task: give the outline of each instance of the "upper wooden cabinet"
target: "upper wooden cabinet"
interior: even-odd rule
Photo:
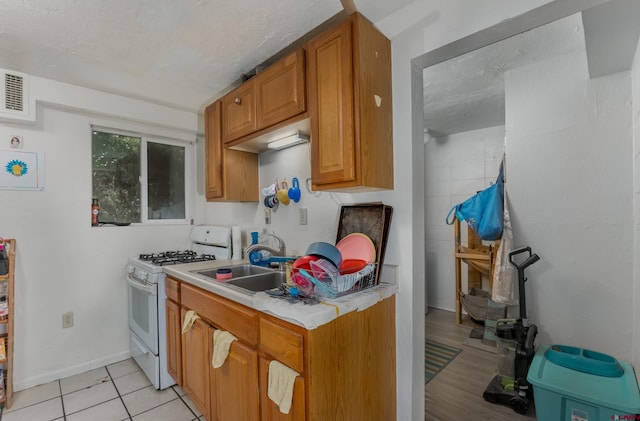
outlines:
[[[222,139],[226,143],[253,132],[257,129],[256,110],[256,100],[255,79],[251,79],[222,98]]]
[[[257,128],[262,129],[273,125],[301,113],[306,110],[305,91],[305,63],[304,50],[300,49],[277,62],[256,77]]]
[[[300,114],[306,110],[305,80],[305,63],[304,50],[300,49],[295,52],[281,59],[222,98],[222,139],[225,144],[237,144],[236,140],[274,126]]]
[[[259,201],[258,162],[257,154],[226,149],[222,141],[221,135],[222,101],[217,101],[207,107],[205,111],[205,132],[206,180],[206,197],[208,201]]]
[[[312,183],[315,190],[341,190],[361,191],[383,189],[393,189],[393,155],[391,77],[391,52],[390,41],[357,12],[342,24],[327,31],[308,43],[308,85],[309,113],[311,124],[311,157]]]

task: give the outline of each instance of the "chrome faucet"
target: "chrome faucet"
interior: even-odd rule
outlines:
[[[253,244],[245,248],[244,252],[245,256],[254,251],[264,250],[269,252],[273,255],[280,256],[286,256],[286,248],[285,243],[283,239],[273,234],[268,233],[266,235],[274,238],[278,240],[278,249],[273,248],[264,244]]]

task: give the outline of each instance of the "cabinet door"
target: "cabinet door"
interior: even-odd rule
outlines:
[[[182,387],[197,407],[202,414],[209,414],[210,406],[209,351],[211,347],[209,337],[209,326],[202,319],[198,319],[193,324],[190,330],[182,335],[182,376],[183,382]],[[186,309],[182,307],[181,314],[181,320],[184,320]]]
[[[294,384],[292,403],[289,413],[285,414],[281,412],[277,404],[272,401],[268,396],[268,370],[271,359],[260,357],[260,399],[261,421],[303,421],[306,419],[305,410],[305,383],[303,377],[297,377]]]
[[[226,149],[223,144],[221,136],[221,111],[222,107],[221,102],[217,101],[206,108],[205,113],[205,127],[206,185],[206,198],[210,201],[237,201],[242,202],[259,200],[258,168],[258,158],[257,154]]]
[[[305,96],[305,65],[304,50],[300,49],[270,66],[256,77],[257,119],[257,128],[262,129],[283,121],[305,111],[306,107]]]
[[[181,337],[181,321],[180,308],[178,304],[171,300],[167,299],[166,302],[166,315],[167,337],[167,370],[174,379],[178,385],[182,385]]]
[[[257,127],[256,116],[256,110],[255,79],[251,79],[240,86],[240,87],[226,95],[222,99],[222,138],[224,143],[232,141],[238,138],[256,131]]]
[[[221,105],[219,100],[205,108],[205,128],[206,184],[206,198],[211,199],[222,198],[224,193],[223,186],[223,146],[221,136]]]
[[[257,351],[235,340],[231,345],[226,361],[220,368],[211,367],[212,399],[210,421],[259,421],[258,363]],[[210,331],[211,343],[213,343],[213,327]],[[212,348],[209,360],[214,356]]]
[[[308,50],[309,104],[311,127],[311,156],[312,182],[318,185],[356,180],[356,166],[354,112],[352,37],[350,20],[310,41]]]

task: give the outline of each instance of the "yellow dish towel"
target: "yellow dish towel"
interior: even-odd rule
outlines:
[[[281,412],[285,414],[289,413],[292,403],[294,382],[299,373],[283,364],[275,360],[272,360],[269,365],[268,378],[268,397],[277,404]]]
[[[183,334],[189,331],[195,321],[196,320],[200,318],[195,311],[191,310],[189,310],[185,315],[184,322],[183,320],[182,332]]]
[[[213,368],[218,368],[222,366],[226,360],[228,355],[231,344],[234,341],[238,339],[227,331],[215,330],[213,338],[213,351],[212,364]]]

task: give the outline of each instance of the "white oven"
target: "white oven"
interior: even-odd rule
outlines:
[[[142,254],[136,258],[129,258],[127,266],[128,302],[131,355],[147,376],[156,389],[164,389],[175,384],[175,380],[168,374],[166,355],[167,351],[166,336],[165,277],[163,266],[168,265],[218,259],[230,259],[232,254],[231,243],[231,231],[230,227],[206,226],[199,225],[192,228],[191,232],[192,250],[178,251],[170,251],[148,254]]]
[[[145,274],[148,272],[137,270],[130,271],[129,268],[127,278],[128,285],[129,317],[130,330],[137,335],[140,341],[147,345],[154,354],[158,354],[158,293],[159,285],[139,278],[138,275]],[[135,268],[131,264],[130,268]]]

